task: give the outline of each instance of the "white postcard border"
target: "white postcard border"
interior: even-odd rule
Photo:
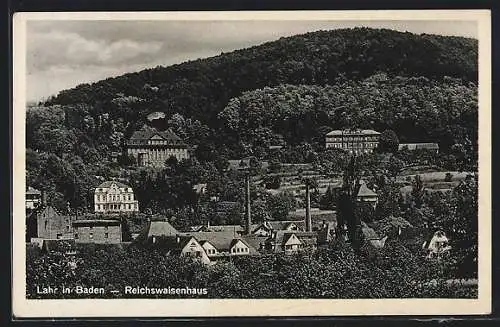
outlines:
[[[12,220],[13,224],[12,280],[13,284],[13,315],[20,318],[47,317],[53,318],[88,317],[200,317],[233,316],[299,316],[404,315],[453,315],[488,314],[491,310],[491,123],[491,19],[489,10],[380,10],[376,11],[338,11],[196,12],[129,12],[15,13],[13,23],[13,166]],[[468,20],[477,22],[479,39],[479,239],[479,299],[363,299],[355,300],[295,299],[291,300],[279,299],[130,299],[26,300],[26,267],[24,194],[25,186],[25,139],[26,67],[26,20],[340,20]]]

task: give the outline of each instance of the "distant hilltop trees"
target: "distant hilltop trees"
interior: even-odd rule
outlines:
[[[166,111],[167,115],[178,112],[206,123],[210,122],[227,103],[230,98],[237,96],[244,91],[283,84],[334,84],[341,80],[360,80],[383,71],[393,76],[421,76],[436,80],[447,76],[473,82],[477,81],[477,40],[468,38],[432,35],[419,35],[384,29],[355,28],[315,32],[284,38],[271,42],[205,59],[201,59],[167,67],[158,67],[103,80],[92,84],[83,84],[71,89],[60,92],[57,96],[48,100],[45,105],[85,103],[93,104],[110,102],[119,93],[145,99],[144,107],[149,111]]]

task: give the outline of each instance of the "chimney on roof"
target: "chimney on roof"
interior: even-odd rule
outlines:
[[[47,205],[47,194],[45,190],[42,190],[41,193],[41,206],[44,207]]]
[[[250,201],[251,203],[250,194],[250,175],[248,172],[245,177],[245,190],[246,188],[245,197],[245,234],[250,236],[251,232],[251,206]]]

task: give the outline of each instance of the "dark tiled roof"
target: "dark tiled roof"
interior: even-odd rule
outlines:
[[[154,241],[155,246],[157,246],[163,248],[168,249],[173,253],[180,253],[181,250],[190,242],[193,237],[192,236],[184,235],[176,235],[166,236],[163,235],[155,237],[155,243]],[[150,240],[151,237],[147,239]]]
[[[268,238],[267,236],[249,235],[242,235],[241,237],[248,246],[252,249],[259,250],[262,243],[262,246],[264,246],[266,241]]]
[[[235,235],[231,232],[190,232],[185,235],[190,235],[195,237],[199,241],[207,241],[215,247],[219,251],[229,251],[232,241],[239,238],[239,235]]]
[[[47,214],[51,211],[55,214],[52,216],[63,216],[63,214],[58,210],[54,207],[50,205],[46,205],[46,206],[43,205],[36,208],[33,213],[36,215],[43,214],[46,210]]]
[[[170,141],[176,143],[182,143],[182,141],[180,137],[176,135],[173,131],[169,130],[162,131],[158,131],[154,129],[140,129],[142,130],[135,131],[130,139],[132,141],[145,141],[151,139],[153,136],[158,135],[164,139],[165,140]]]
[[[317,237],[317,233],[315,232],[290,231],[277,231],[274,240],[275,244],[282,246],[286,243],[291,236],[294,235],[302,242],[309,245],[316,244]]]
[[[356,129],[346,129],[344,130],[334,130],[326,134],[326,135],[330,136],[335,135],[343,135],[347,136],[356,135],[379,135],[380,133],[374,130],[364,129],[366,130]]]
[[[203,226],[201,230],[205,232],[218,232],[229,233],[233,233],[238,234],[236,233],[244,231],[244,227],[240,225],[212,225],[210,226]]]
[[[120,220],[112,219],[80,219],[73,221],[73,224],[80,225],[119,225],[121,224]]]
[[[295,220],[291,221],[267,221],[262,224],[257,226],[255,229],[263,225],[268,229],[271,229],[276,231],[285,230],[286,230],[291,227],[292,224],[296,225],[299,230],[305,228],[305,221],[301,220]]]
[[[137,238],[137,240],[143,241],[148,239],[153,236],[158,237],[162,236],[167,237],[171,237],[180,234],[168,221],[149,221],[146,225]]]
[[[117,185],[117,187],[122,188],[129,188],[131,187],[121,182],[115,181],[105,181],[97,186],[97,188],[110,188],[113,183]]]
[[[234,235],[234,233],[216,232],[192,232],[184,234],[187,235],[194,236],[198,241],[203,242],[208,242],[214,246],[219,252],[227,252],[239,241],[241,241],[248,246],[250,250],[249,253],[252,254],[256,254],[258,251],[252,246],[251,242],[247,242],[247,236]]]

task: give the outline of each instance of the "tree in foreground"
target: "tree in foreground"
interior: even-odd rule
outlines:
[[[381,133],[379,140],[378,149],[378,151],[383,152],[385,152],[394,153],[398,151],[399,144],[399,140],[397,135],[396,134],[393,130],[387,129]]]

